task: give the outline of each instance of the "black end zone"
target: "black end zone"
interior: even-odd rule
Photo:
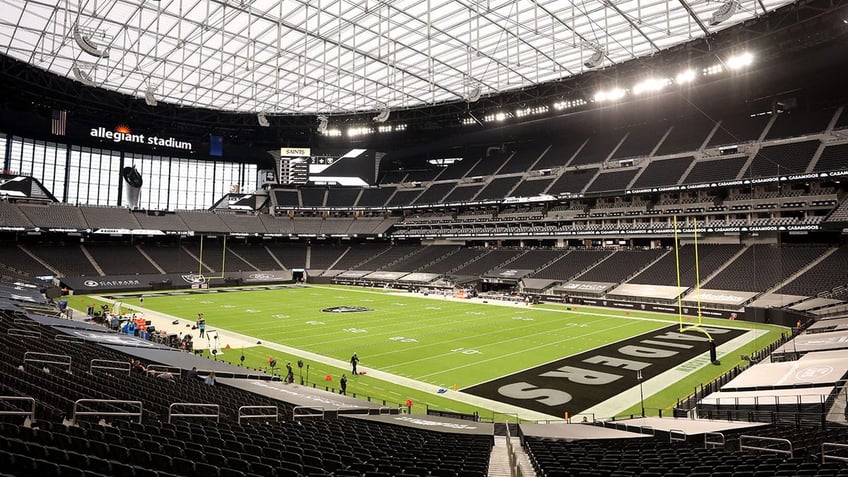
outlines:
[[[718,328],[706,328],[714,340],[710,341],[704,334],[694,331],[680,333],[677,326],[669,326],[662,329],[566,358],[518,373],[464,389],[468,393],[554,416],[563,416],[566,411],[573,415],[600,403],[639,384],[636,373],[641,370],[644,382],[697,356],[710,352],[710,360],[716,362],[715,347],[743,334],[744,330]]]

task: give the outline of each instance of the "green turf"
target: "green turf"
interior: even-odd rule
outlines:
[[[469,386],[664,327],[678,319],[674,316],[596,308],[553,305],[506,307],[428,298],[410,294],[390,294],[380,290],[322,286],[274,290],[207,293],[145,298],[143,306],[159,312],[193,320],[200,311],[205,314],[208,329],[222,328],[347,362],[353,352],[359,353],[361,370],[376,369],[449,389]],[[449,399],[451,392],[437,395],[377,380],[367,375],[350,380],[349,391],[394,405],[410,399],[419,404],[452,411],[490,413]],[[646,407],[667,409],[701,383],[707,382],[740,362],[726,358],[721,366],[709,366],[646,400]],[[289,360],[296,362],[300,357],[286,355],[264,347],[245,348],[245,366],[265,367],[271,355],[282,365]],[[308,363],[310,367],[309,381],[320,387],[334,387],[341,373],[349,371],[318,363]],[[374,311],[358,313],[324,313],[321,308],[344,305],[369,307]],[[759,349],[778,338],[780,328],[769,327],[769,335],[758,340]],[[704,320],[708,323],[750,328],[750,323],[721,320]],[[237,363],[242,350],[229,350],[220,358]],[[121,299],[128,308],[138,304],[138,298]],[[750,354],[755,347],[751,345],[732,355]],[[89,298],[80,298],[80,304],[91,303]],[[325,375],[332,375],[333,381],[324,381]]]

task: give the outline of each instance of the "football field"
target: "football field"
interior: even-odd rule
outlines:
[[[369,289],[318,285],[249,291],[228,291],[218,290],[145,294],[143,309],[193,321],[199,312],[205,315],[208,330],[221,329],[259,339],[264,345],[242,351],[251,367],[266,366],[271,342],[347,363],[354,352],[360,357],[359,371],[376,371],[448,390],[437,396],[422,396],[388,380],[375,380],[368,375],[358,377],[351,388],[363,395],[400,402],[414,395],[418,401],[468,413],[468,405],[444,403],[455,389],[501,402],[498,389],[515,389],[511,403],[524,408],[521,393],[535,398],[526,401],[530,409],[545,397],[539,388],[533,397],[533,384],[521,376],[529,370],[551,367],[563,369],[565,358],[589,356],[594,350],[615,349],[642,336],[667,336],[676,329],[677,316],[584,307],[490,303],[451,300],[447,298]],[[737,359],[690,372],[691,385],[676,381],[666,389],[655,389],[648,393],[653,407],[668,408],[691,391],[692,386],[708,381],[738,363],[738,357],[774,341],[779,334],[778,328],[757,325],[760,338],[726,354]],[[570,409],[573,415],[606,396],[578,386],[565,387],[574,396],[571,405],[553,407],[557,411]],[[324,373],[335,376],[350,370],[313,363],[310,381],[323,386]],[[630,388],[636,373],[626,372],[626,379],[611,378],[616,385],[605,387],[614,394]],[[690,355],[681,355],[681,359],[704,355],[708,345],[697,340],[693,345],[672,344],[667,346],[691,348]],[[750,332],[751,323],[720,321],[720,325],[739,328],[730,338]],[[524,383],[524,389],[504,387],[503,380],[512,375],[517,383]],[[139,305],[137,296],[115,297],[131,308]],[[238,364],[238,350],[226,352],[223,358]],[[274,358],[294,361],[300,358],[294,353]],[[655,372],[648,375],[659,375],[664,368],[658,365]]]

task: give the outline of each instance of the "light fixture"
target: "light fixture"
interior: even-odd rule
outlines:
[[[722,65],[719,63],[712,65],[703,69],[703,75],[706,76],[710,76],[722,73],[724,69]]]
[[[561,110],[568,109],[584,105],[586,104],[586,100],[581,98],[577,98],[579,99],[562,100],[554,103],[553,106],[555,110]]]
[[[381,123],[385,122],[389,119],[390,113],[389,109],[384,109],[377,115],[372,118],[375,122]]]
[[[157,106],[158,101],[155,95],[155,88],[151,87],[148,87],[144,94],[146,105],[153,107]]]
[[[347,133],[347,137],[355,137],[372,134],[373,130],[367,126],[355,126],[348,128]]]
[[[696,77],[695,71],[691,69],[688,69],[678,74],[675,78],[675,82],[678,84],[686,84],[690,83],[694,81]]]
[[[625,96],[626,92],[624,89],[618,88],[612,88],[614,89],[603,91],[599,91],[594,95],[593,99],[598,102],[610,101],[614,101],[619,99]]]
[[[258,124],[262,127],[267,127],[271,126],[264,112],[261,112],[257,114],[257,118]]]
[[[734,0],[730,0],[722,4],[718,9],[714,11],[710,19],[709,24],[713,26],[717,25],[727,20],[732,17],[735,13],[738,7],[738,3]]]
[[[90,86],[94,87],[96,84],[92,77],[86,72],[82,70],[75,64],[72,68],[72,72],[76,79],[86,86]]]
[[[737,70],[745,67],[751,64],[753,60],[753,56],[750,52],[745,52],[740,54],[729,57],[726,61],[727,67],[732,70]]]
[[[328,117],[323,115],[321,115],[317,117],[318,121],[318,124],[317,129],[318,133],[323,134],[327,132],[328,126]]]
[[[73,32],[73,36],[75,41],[80,48],[87,53],[93,56],[103,58],[108,58],[109,56],[108,50],[100,50],[97,45],[92,42],[90,37],[83,34],[78,25],[74,25]]]
[[[666,78],[650,78],[640,82],[635,85],[632,90],[634,94],[639,94],[659,91],[661,90],[670,83],[670,80]]]
[[[482,91],[479,85],[473,87],[466,96],[465,99],[468,103],[472,103],[476,102],[480,99]]]
[[[587,49],[590,50],[591,54],[589,58],[583,63],[586,68],[593,69],[602,66],[604,58],[606,52],[604,48],[600,45],[594,42],[584,41],[582,46]]]

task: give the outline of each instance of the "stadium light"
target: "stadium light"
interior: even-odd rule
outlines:
[[[549,107],[546,105],[540,105],[533,107],[529,107],[516,110],[515,116],[519,118],[528,116],[533,115],[545,114],[549,111]]]
[[[347,129],[347,137],[356,137],[366,135],[373,133],[373,131],[370,127],[366,126],[354,126]]]
[[[594,101],[598,102],[613,101],[620,99],[625,96],[626,90],[619,88],[615,88],[605,91],[598,91],[593,97]]]
[[[732,70],[737,70],[745,67],[749,65],[753,62],[753,56],[750,52],[745,52],[740,54],[729,57],[726,61],[728,68]]]
[[[513,114],[508,111],[497,111],[499,112],[492,113],[484,116],[483,121],[486,122],[501,122],[513,118]]]
[[[706,76],[710,76],[718,74],[723,72],[723,66],[720,64],[717,64],[710,66],[703,69],[703,75]]]
[[[696,77],[695,71],[691,69],[688,69],[678,74],[675,78],[675,82],[678,84],[686,84],[690,83],[694,81]]]
[[[671,83],[670,79],[664,78],[650,78],[637,83],[633,88],[633,93],[638,95],[638,94],[654,92],[662,90],[666,86]]]
[[[587,103],[584,99],[576,99],[574,100],[565,100],[559,101],[554,103],[553,106],[555,110],[561,110],[568,109],[584,105]]]

